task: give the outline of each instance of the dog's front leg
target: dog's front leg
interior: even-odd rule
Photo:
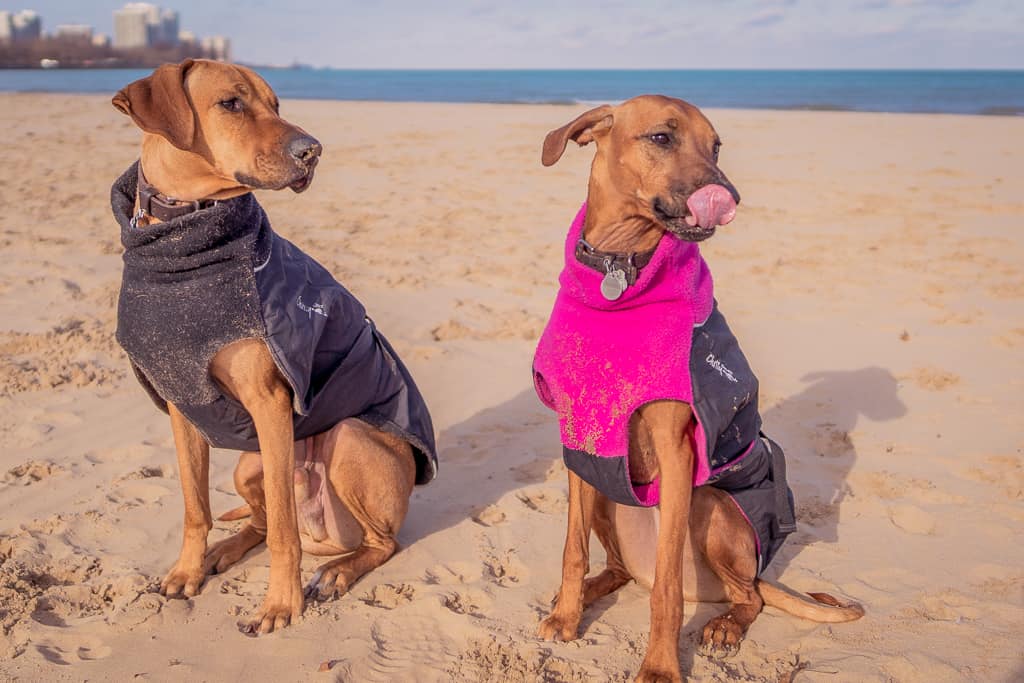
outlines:
[[[596,490],[570,470],[569,477],[568,514],[567,535],[563,554],[562,581],[554,608],[549,616],[540,623],[538,634],[545,640],[559,639],[565,642],[576,639],[583,608],[583,591],[584,579],[589,571],[589,543],[596,498]]]
[[[211,364],[211,374],[228,392],[239,400],[252,417],[257,434],[263,471],[267,526],[266,541],[271,554],[269,586],[264,602],[254,619],[242,629],[249,634],[266,633],[283,628],[300,617],[304,605],[300,576],[301,549],[294,496],[294,433],[291,389],[279,372],[265,343],[255,340],[243,340],[222,349]]]
[[[303,606],[303,596],[300,577],[301,550],[294,493],[294,464],[295,460],[291,400],[291,392],[281,379],[257,406],[250,409],[258,435],[264,476],[267,522],[267,544],[271,554],[268,592],[261,608],[256,617],[245,630],[249,633],[268,633],[285,627],[300,617]]]
[[[169,403],[168,408],[176,449],[180,481],[184,499],[183,543],[177,561],[161,582],[161,593],[169,597],[194,597],[198,592],[205,576],[203,563],[206,550],[208,533],[212,527],[212,518],[209,499],[209,445],[200,433],[178,410],[174,405]]]
[[[683,615],[683,582],[682,571],[683,549],[688,525],[692,491],[692,477],[694,457],[688,433],[692,413],[688,404],[664,401],[646,405],[640,412],[651,439],[658,464],[660,479],[660,528],[658,533],[654,582],[651,594],[651,622],[648,648],[636,681],[644,683],[682,680],[678,654],[678,641]]]

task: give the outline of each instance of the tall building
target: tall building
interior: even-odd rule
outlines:
[[[201,46],[204,51],[210,58],[222,61],[230,61],[230,39],[223,36],[204,37],[201,42]]]
[[[129,3],[114,12],[114,33],[113,46],[120,49],[143,48],[151,45],[154,31],[151,27],[159,25],[160,21],[160,11],[157,6],[147,3],[137,2],[139,3]]]
[[[0,10],[0,44],[10,42],[13,35],[12,15],[9,11]]]
[[[54,33],[55,37],[59,39],[80,41],[90,43],[93,36],[93,30],[91,26],[82,24],[61,24],[56,27]]]
[[[23,10],[11,16],[11,24],[12,28],[11,35],[12,39],[17,42],[29,42],[37,40],[41,37],[42,21],[40,16],[35,11],[27,10]]]
[[[153,29],[154,35],[151,36],[151,44],[163,46],[175,46],[178,44],[179,24],[179,15],[176,11],[165,9],[160,14],[159,21]]]

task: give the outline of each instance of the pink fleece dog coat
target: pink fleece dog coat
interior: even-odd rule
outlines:
[[[586,208],[584,203],[571,226],[565,246],[565,265],[552,314],[539,342],[533,365],[536,394],[558,414],[565,465],[616,503],[651,507],[659,502],[659,481],[637,483],[630,481],[628,465],[629,419],[639,407],[656,400],[675,400],[690,403],[696,419],[691,436],[696,453],[692,485],[712,484],[729,492],[757,531],[759,549],[774,552],[792,528],[792,500],[785,482],[781,448],[759,437],[761,422],[757,407],[758,383],[714,300],[712,277],[696,243],[684,241],[666,232],[648,263],[640,269],[635,282],[612,302],[600,292],[605,274],[577,261],[576,248],[582,237]],[[770,553],[760,557],[765,566]]]

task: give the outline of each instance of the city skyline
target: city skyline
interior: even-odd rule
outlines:
[[[1007,0],[848,0],[821,4],[798,0],[726,0],[716,3],[687,3],[653,0],[642,5],[611,0],[572,1],[556,5],[535,0],[524,0],[514,8],[491,1],[417,3],[389,2],[380,6],[295,0],[283,8],[267,0],[208,2],[177,0],[166,5],[197,33],[230,35],[233,59],[251,63],[285,65],[295,63],[344,68],[1015,68],[1024,68],[1024,4]],[[89,24],[102,33],[113,34],[113,12],[125,3],[102,0],[86,4],[70,0],[27,1],[43,18],[45,31],[58,24]]]
[[[17,56],[4,55],[4,65],[15,64],[19,66],[30,64],[35,57],[26,57],[25,49],[38,50],[47,55],[62,51],[68,55],[68,49],[74,49],[70,61],[75,65],[105,63],[125,58],[138,60],[141,51],[148,52],[152,58],[154,50],[163,52],[163,59],[173,58],[176,51],[179,57],[201,55],[224,61],[230,59],[231,39],[221,35],[198,37],[194,31],[182,30],[180,14],[177,10],[146,2],[127,2],[112,11],[113,30],[108,33],[97,32],[93,24],[84,22],[74,23],[58,23],[51,30],[44,30],[45,16],[34,9],[12,11],[0,8],[0,47],[13,49]],[[41,66],[52,68],[62,63],[45,55],[40,61]],[[83,45],[95,48],[93,52],[83,52]]]

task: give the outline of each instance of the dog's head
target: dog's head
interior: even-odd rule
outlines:
[[[629,215],[639,216],[688,241],[701,241],[711,236],[717,227],[731,221],[741,197],[717,164],[721,141],[712,125],[699,109],[684,101],[659,95],[645,95],[628,100],[617,106],[604,105],[586,112],[564,126],[550,132],[543,141],[542,164],[552,166],[562,155],[569,139],[582,146],[594,141],[597,147],[591,171],[591,188],[598,187],[617,202],[624,202]]]
[[[135,124],[145,132],[159,137],[174,148],[196,155],[208,164],[212,174],[224,179],[225,184],[255,189],[290,189],[300,193],[309,187],[321,152],[321,144],[300,128],[284,120],[278,113],[278,99],[268,84],[253,71],[245,67],[206,60],[186,60],[181,63],[160,66],[149,76],[129,84],[113,97],[112,102],[117,109],[131,117]]]

